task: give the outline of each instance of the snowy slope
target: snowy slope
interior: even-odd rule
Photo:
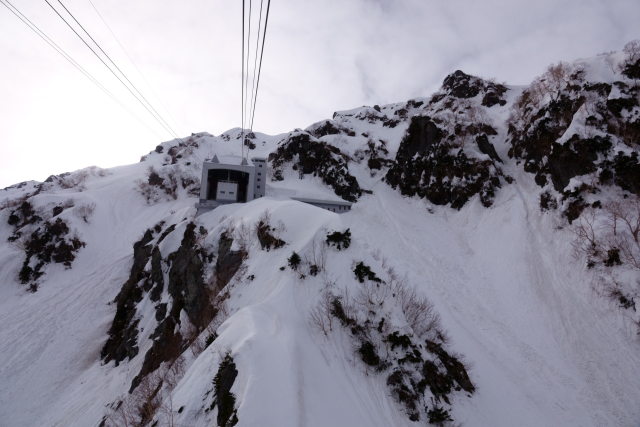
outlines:
[[[205,267],[206,280],[214,280],[221,235],[228,230],[234,238],[231,250],[247,251],[241,266],[224,288],[220,311],[182,354],[171,381],[164,378],[160,406],[152,418],[162,425],[215,426],[220,407],[214,407],[214,381],[225,355],[232,355],[237,372],[231,387],[239,426],[406,426],[427,424],[423,412],[419,423],[412,422],[388,385],[388,374],[365,364],[358,353],[358,337],[336,319],[324,334],[313,315],[328,294],[352,298],[355,307],[366,286],[377,286],[373,281],[357,282],[353,271],[359,261],[369,266],[387,285],[397,279],[430,301],[448,338],[445,348],[465,361],[475,392],[453,391],[446,406],[455,422],[468,426],[566,426],[637,425],[640,419],[640,345],[630,313],[597,293],[594,285],[605,269],[589,269],[573,254],[571,227],[558,211],[540,211],[540,187],[515,159],[509,158],[508,125],[512,107],[525,88],[507,87],[503,105],[479,106],[484,92],[459,103],[476,106],[480,119],[496,130],[489,138],[502,162],[491,167],[500,169],[500,186],[489,208],[475,195],[459,210],[421,198],[404,196],[384,182],[385,169],[369,168],[367,143],[383,140],[387,152],[378,156],[392,162],[415,115],[448,118],[451,97],[418,99],[403,103],[337,112],[330,122],[339,132],[318,131],[323,121],[305,130],[350,157],[348,169],[364,191],[350,212],[340,215],[287,199],[292,195],[336,196],[320,175],[301,178],[289,162],[283,168],[283,179],[269,181],[266,198],[222,207],[195,218],[200,163],[207,158],[238,153],[238,129],[216,137],[205,133],[164,143],[138,164],[105,170],[91,168],[53,179],[43,185],[31,182],[0,191],[0,369],[0,426],[25,426],[132,425],[125,408],[133,378],[141,371],[156,323],[157,308],[149,296],[142,297],[135,311],[139,322],[138,354],[117,364],[102,362],[101,354],[116,312],[115,298],[131,274],[135,242],[162,220],[166,238],[153,234],[163,260],[176,251],[190,222],[205,230],[198,244],[215,255]],[[43,267],[34,293],[18,280],[29,234],[60,217],[85,245],[77,250],[69,268],[54,261]],[[386,293],[379,306],[394,327],[411,335],[412,329],[399,309],[396,294]],[[8,223],[25,196],[41,218],[24,226],[22,235],[10,242],[16,228]],[[272,136],[256,133],[251,155],[268,156],[297,132]],[[284,247],[263,251],[254,230],[266,213]],[[621,75],[609,72],[603,57],[580,61],[591,80],[612,82]],[[328,232],[351,229],[352,245],[340,251],[323,243]],[[490,157],[468,141],[460,147],[470,158],[485,162]],[[174,191],[147,185],[152,170],[167,183],[175,181]],[[304,269],[294,271],[287,263],[294,251],[302,256]],[[307,261],[323,258],[320,274],[309,274]],[[190,323],[184,310],[178,330],[187,335]],[[639,278],[633,270],[619,270],[630,283]],[[171,304],[171,296],[165,288],[159,301]],[[619,194],[613,189],[602,191],[612,198]],[[171,264],[161,264],[166,279]],[[427,392],[424,404],[435,407]],[[584,120],[577,112],[574,127]]]

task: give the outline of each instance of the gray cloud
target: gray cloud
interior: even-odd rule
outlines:
[[[524,84],[543,71],[548,64],[621,48],[626,41],[639,37],[640,4],[635,0],[496,1],[376,0],[273,0],[255,124],[255,129],[270,133],[283,132],[329,116],[333,111],[367,104],[393,102],[432,93],[448,73],[456,69],[516,84]],[[108,166],[137,161],[140,155],[152,149],[159,140],[170,136],[157,129],[158,137],[139,124],[59,57],[1,7],[0,72],[0,187],[27,178],[43,179],[48,175],[93,164]],[[163,101],[163,115],[175,117],[175,126],[181,135],[204,130],[217,134],[240,124],[240,2],[193,0],[187,2],[140,0],[93,0]],[[153,127],[146,115],[56,19],[42,2],[14,2]],[[67,4],[157,105],[161,102],[156,99],[85,0],[67,0]]]

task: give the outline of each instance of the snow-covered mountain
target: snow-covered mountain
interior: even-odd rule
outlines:
[[[631,426],[640,424],[640,317],[635,306],[640,300],[640,45],[631,43],[623,51],[554,66],[527,87],[514,87],[454,71],[435,95],[406,102],[335,112],[333,118],[281,135],[250,134],[250,155],[269,157],[267,196],[244,204],[232,204],[195,216],[203,160],[239,153],[240,129],[217,136],[201,133],[161,144],[135,164],[106,170],[93,167],[35,182],[20,183],[0,192],[0,426],[408,426],[429,424],[479,426]],[[351,211],[341,215],[290,199],[294,197],[338,197],[355,202]]]

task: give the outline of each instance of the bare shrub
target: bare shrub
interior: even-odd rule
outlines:
[[[144,425],[150,422],[154,417],[156,412],[161,405],[160,393],[159,392],[162,385],[157,374],[153,374],[147,376],[142,380],[132,396],[137,410],[140,424]]]
[[[636,199],[632,201],[614,202],[605,205],[605,210],[607,213],[608,234],[606,238],[610,246],[618,249],[623,261],[636,269],[640,269],[640,199]]]
[[[404,280],[394,282],[393,291],[397,298],[408,325],[409,325],[417,336],[424,337],[431,333],[438,335],[441,334],[440,329],[440,320],[438,315],[435,311],[432,303],[425,297],[418,294],[414,288],[407,286]]]
[[[86,170],[81,170],[76,172],[70,173],[66,173],[56,176],[53,180],[63,189],[75,189],[78,191],[83,191],[87,188],[84,185],[90,173]]]
[[[240,249],[244,252],[248,252],[252,244],[253,240],[253,234],[250,225],[244,221],[241,221],[239,225],[235,227],[234,234],[235,239]]]
[[[332,326],[331,303],[332,297],[329,292],[324,292],[319,304],[311,310],[309,317],[309,321],[312,327],[324,334],[326,337],[332,330]]]
[[[594,210],[590,210],[580,216],[579,220],[575,221],[570,229],[575,237],[572,243],[574,251],[574,255],[577,259],[586,256],[590,258],[598,256],[601,252],[601,246],[597,226],[596,227],[597,219],[596,213]]]
[[[73,209],[73,213],[79,218],[83,220],[85,223],[89,223],[89,219],[93,214],[97,205],[94,202],[89,203],[77,206]]]
[[[626,60],[631,63],[635,63],[635,62],[640,60],[640,40],[633,40],[624,45],[623,51],[627,56]]]
[[[144,378],[134,392],[124,397],[115,404],[110,405],[110,409],[104,419],[103,425],[107,427],[136,426],[143,426],[152,421],[158,409],[161,405],[161,399],[160,392],[162,384],[158,375],[155,373]]]
[[[108,413],[103,419],[102,425],[106,427],[123,427],[138,426],[137,418],[138,419],[135,407],[130,399],[126,398],[110,405]]]
[[[360,284],[359,291],[355,298],[355,301],[368,309],[380,308],[389,297],[391,292],[390,287],[385,283],[381,283],[366,281]]]
[[[137,183],[137,188],[140,193],[144,198],[147,204],[151,204],[157,202],[159,199],[157,188],[147,183],[146,181],[138,180]]]
[[[317,236],[312,240],[310,249],[304,256],[305,263],[309,266],[310,274],[315,277],[318,273],[324,272],[326,267],[327,251],[327,247],[321,239]]]
[[[596,260],[603,261],[606,266],[616,265],[621,262],[636,269],[640,269],[640,200],[633,200],[617,201],[606,203],[603,207],[604,215],[600,214],[596,210],[592,209],[583,214],[578,221],[575,221],[571,229],[575,237],[572,243],[576,258],[587,257],[589,267],[594,266]]]
[[[147,203],[149,204],[157,202],[161,199],[161,196],[169,196],[171,199],[176,200],[178,196],[177,192],[178,188],[178,175],[173,171],[163,171],[159,172],[152,166],[147,169],[147,180],[138,180],[137,183],[138,191],[144,196]]]
[[[259,219],[259,220],[255,227],[255,231],[261,246],[262,250],[270,251],[272,248],[277,249],[282,247],[287,243],[279,238],[279,233],[284,231],[284,224],[280,223],[275,227],[271,225],[271,217],[269,211],[265,210]]]
[[[541,85],[540,87],[544,92],[550,96],[553,101],[557,101],[565,87],[570,83],[570,75],[571,69],[567,63],[559,62],[560,63],[550,65],[540,81]]]

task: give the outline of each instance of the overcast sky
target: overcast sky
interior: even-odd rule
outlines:
[[[447,74],[457,69],[513,84],[526,84],[549,64],[621,49],[627,41],[640,38],[640,1],[636,0],[316,0],[272,0],[254,130],[274,134],[305,126],[331,116],[334,110],[399,101],[432,94]],[[42,0],[9,0],[88,70],[145,123],[141,124],[54,51],[0,4],[0,188],[27,179],[44,180],[47,176],[92,165],[107,167],[135,162],[171,135],[159,127]],[[241,0],[91,0],[133,59],[134,66],[87,0],[62,0],[181,136],[201,131],[217,134],[240,125]]]

